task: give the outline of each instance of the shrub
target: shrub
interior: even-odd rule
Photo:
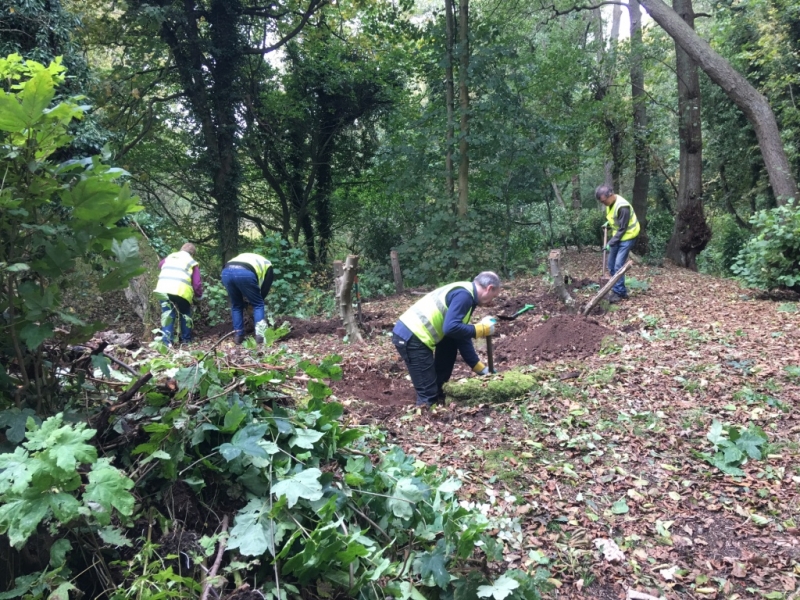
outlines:
[[[732,268],[741,249],[747,242],[750,235],[749,231],[739,226],[732,215],[725,214],[711,218],[711,228],[713,232],[713,236],[708,246],[698,257],[699,268],[703,272],[728,276],[733,274]]]
[[[791,199],[784,205],[768,210],[759,211],[750,218],[754,229],[754,235],[742,249],[732,267],[732,271],[742,279],[747,285],[762,289],[784,288],[800,290],[800,211],[795,200]]]
[[[130,279],[141,272],[136,235],[130,228],[117,225],[121,220],[141,209],[138,198],[131,195],[127,184],[121,185],[116,181],[126,172],[106,165],[100,157],[76,158],[59,163],[54,159],[66,152],[72,139],[70,127],[84,116],[85,107],[73,99],[53,104],[57,87],[65,81],[65,69],[58,59],[46,67],[33,61],[24,61],[16,54],[0,60],[0,81],[6,82],[7,90],[0,89],[0,168],[3,174],[0,186],[0,309],[9,324],[0,341],[0,362],[8,364],[7,355],[15,358],[20,371],[9,374],[20,398],[33,394],[40,399],[50,395],[58,380],[54,374],[59,362],[43,355],[42,345],[45,340],[56,338],[63,344],[87,339],[102,324],[85,322],[80,315],[68,312],[63,306],[62,293],[79,261],[85,261],[97,275],[99,291],[104,292],[125,287]]]

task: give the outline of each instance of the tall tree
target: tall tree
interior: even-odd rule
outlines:
[[[641,225],[641,234],[637,237],[636,250],[642,254],[646,254],[649,250],[647,226],[647,216],[650,169],[648,138],[648,127],[646,97],[644,86],[644,68],[641,17],[641,12],[638,0],[629,0],[630,26],[630,76],[632,92],[633,114],[633,139],[635,163],[635,169],[632,199],[633,208]]]
[[[241,69],[248,56],[261,57],[283,46],[299,32],[326,0],[308,0],[302,5],[299,0],[289,0],[285,3],[265,2],[258,0],[132,0],[127,7],[127,17],[137,23],[141,34],[150,37],[153,15],[157,17],[158,35],[169,49],[172,63],[168,72],[175,74],[202,141],[199,161],[208,178],[208,195],[211,199],[220,253],[224,261],[232,258],[239,250],[240,201],[239,192],[241,168],[237,151],[240,137],[238,112],[241,108]],[[264,31],[262,37],[248,36],[249,31]]]
[[[773,192],[779,205],[785,204],[788,199],[797,197],[797,183],[791,171],[774,114],[766,98],[757,90],[703,39],[672,9],[661,0],[639,0],[651,16],[683,49],[726,94],[744,113],[754,128]]]
[[[470,62],[469,27],[469,0],[460,0],[458,26],[459,24],[459,85],[460,121],[459,158],[458,186],[459,190],[458,213],[459,217],[465,217],[468,211],[469,181],[469,132],[470,102],[468,86],[468,78]]]
[[[672,235],[667,246],[666,256],[680,266],[696,270],[696,257],[704,249],[711,237],[711,232],[706,222],[703,207],[701,102],[700,93],[699,72],[696,62],[688,55],[677,41],[675,45],[678,95],[679,141],[679,186],[675,209],[675,217]],[[691,0],[673,0],[673,9],[690,27],[694,28],[694,14]]]
[[[455,100],[453,63],[454,59],[454,19],[453,0],[445,0],[445,96],[447,123],[445,169],[446,173],[445,194],[449,202],[454,203],[454,171],[453,160],[454,138],[454,104]]]

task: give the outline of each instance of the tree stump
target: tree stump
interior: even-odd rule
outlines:
[[[402,273],[399,261],[398,253],[396,250],[392,250],[390,254],[396,292],[398,294],[402,294],[404,291],[404,287]]]
[[[550,266],[550,272],[553,279],[555,289],[558,296],[564,304],[571,308],[575,306],[575,301],[569,293],[565,285],[563,272],[560,264],[561,252],[560,250],[555,249],[551,250],[548,258]]]
[[[359,257],[358,255],[349,255],[343,266],[341,261],[334,261],[334,267],[336,294],[340,314],[350,342],[363,342],[363,338],[357,322],[357,316],[353,308],[352,295],[352,291],[357,272]],[[341,275],[336,277],[337,269],[341,269]]]

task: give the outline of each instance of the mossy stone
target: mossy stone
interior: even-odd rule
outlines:
[[[444,391],[448,397],[458,402],[474,404],[479,403],[499,403],[521,398],[537,385],[537,376],[513,370],[487,378],[472,377],[454,382],[449,382],[444,385]]]

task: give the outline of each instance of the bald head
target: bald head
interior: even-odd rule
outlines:
[[[193,256],[196,252],[196,248],[194,244],[190,243],[186,243],[182,245],[181,250],[182,251],[186,252]]]

